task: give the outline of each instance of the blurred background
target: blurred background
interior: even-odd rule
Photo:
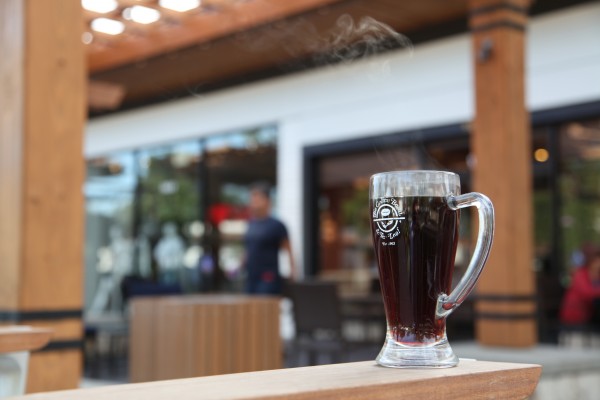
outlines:
[[[368,219],[368,178],[375,172],[408,169],[440,169],[459,173],[463,192],[478,191],[488,194],[498,207],[497,243],[479,289],[448,319],[448,334],[459,356],[540,362],[556,381],[561,359],[588,380],[588,390],[600,390],[600,345],[597,294],[594,315],[573,325],[560,320],[561,303],[577,268],[587,268],[600,247],[600,2],[579,0],[514,1],[260,0],[57,0],[50,6],[32,0],[0,6],[0,52],[6,53],[0,86],[7,95],[0,102],[3,124],[0,206],[2,254],[0,322],[47,326],[61,333],[30,359],[30,391],[48,390],[84,385],[160,379],[375,358],[386,331]],[[270,183],[273,214],[286,225],[297,270],[294,285],[263,321],[278,333],[260,351],[277,353],[273,362],[212,371],[207,365],[215,361],[195,346],[194,360],[206,358],[205,370],[139,372],[160,364],[179,365],[195,335],[206,335],[199,321],[161,319],[175,304],[202,304],[204,294],[217,302],[240,301],[245,290],[244,241],[249,219],[250,184],[258,181]],[[474,246],[477,223],[473,215],[462,212],[454,280],[462,276]],[[297,304],[316,294],[333,309],[301,313]],[[281,256],[281,276],[290,278],[290,262]],[[64,369],[62,374],[33,373],[51,365]],[[163,295],[169,306],[134,301],[158,301]],[[177,326],[176,331],[160,336],[164,326]],[[593,398],[583,389],[576,398]],[[142,340],[155,345],[134,348]]]

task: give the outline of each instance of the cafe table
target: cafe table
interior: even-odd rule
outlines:
[[[265,371],[122,385],[88,389],[35,394],[22,397],[23,399],[70,400],[97,400],[128,399],[132,400],[195,399],[299,399],[367,399],[372,400],[401,399],[525,399],[533,393],[541,374],[541,367],[537,365],[462,360],[457,367],[444,369],[391,369],[378,366],[373,361]]]

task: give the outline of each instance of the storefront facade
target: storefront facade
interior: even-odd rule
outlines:
[[[344,215],[355,215],[364,196],[365,180],[372,172],[400,168],[442,168],[460,172],[465,191],[470,188],[469,124],[473,117],[473,77],[469,34],[464,34],[394,51],[351,63],[318,69],[229,89],[202,96],[93,119],[88,125],[86,151],[89,162],[121,152],[190,140],[199,143],[220,133],[271,125],[276,132],[276,177],[255,177],[277,182],[277,213],[288,227],[296,256],[305,274],[312,275],[339,270],[368,269],[371,263],[364,228],[359,221],[344,221]],[[587,195],[596,189],[588,183],[598,167],[592,151],[599,135],[597,119],[600,115],[600,51],[596,38],[600,36],[600,4],[588,3],[531,18],[528,32],[527,61],[527,104],[532,116],[532,161],[534,176],[536,223],[536,269],[550,271],[557,280],[566,273],[571,255],[585,238],[598,242],[598,230],[580,222],[597,218],[597,205]],[[468,249],[468,223],[465,219],[465,245]],[[577,216],[562,218],[567,209]],[[197,176],[195,185],[202,186],[202,179]],[[202,154],[202,143],[194,154]],[[140,150],[134,158],[144,159]]]

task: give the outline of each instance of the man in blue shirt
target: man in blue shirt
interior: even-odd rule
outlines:
[[[283,223],[271,216],[270,188],[268,184],[262,183],[257,183],[251,186],[249,208],[251,216],[244,242],[246,251],[244,263],[247,274],[246,291],[251,294],[280,294],[282,289],[282,280],[279,269],[279,252],[282,248],[289,256],[291,271],[291,279],[295,277],[295,266],[287,230]]]

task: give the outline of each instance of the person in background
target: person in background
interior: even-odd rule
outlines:
[[[245,251],[243,266],[246,270],[247,276],[246,291],[251,294],[280,294],[282,290],[282,279],[279,269],[279,251],[284,250],[290,258],[290,277],[292,281],[296,275],[296,270],[287,230],[283,223],[271,216],[270,186],[265,183],[254,183],[250,189],[250,199],[249,203],[250,219],[247,231],[244,239]]]
[[[563,298],[560,311],[560,319],[562,323],[570,325],[584,324],[589,323],[592,317],[594,304],[598,304],[600,300],[600,252],[597,248],[594,252],[589,252],[586,256],[586,263],[575,271],[572,278],[571,283]]]

